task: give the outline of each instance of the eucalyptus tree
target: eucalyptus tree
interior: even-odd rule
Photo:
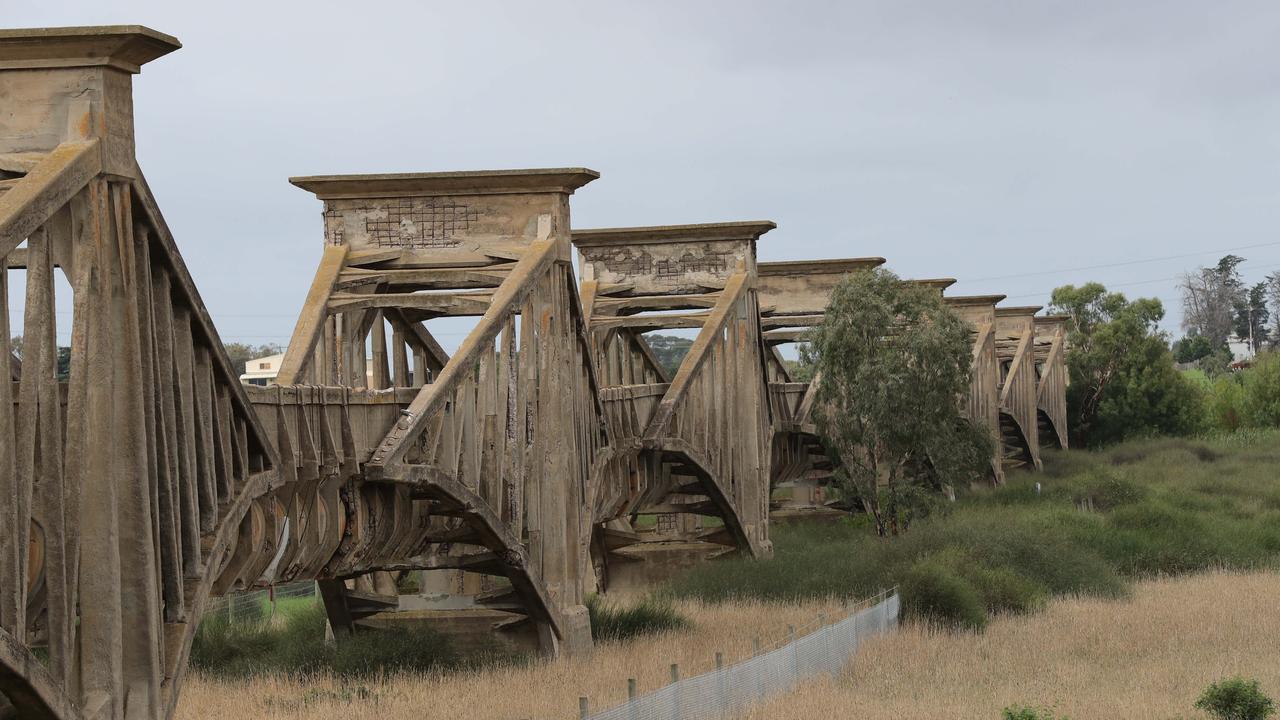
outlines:
[[[969,390],[972,353],[971,329],[944,304],[937,290],[905,282],[888,270],[877,268],[850,274],[836,288],[822,322],[812,330],[806,355],[820,380],[815,399],[815,421],[835,461],[837,481],[873,515],[881,535],[900,533],[940,495],[940,490],[979,479],[988,471],[993,441],[988,431],[970,422],[961,412],[961,400]]]

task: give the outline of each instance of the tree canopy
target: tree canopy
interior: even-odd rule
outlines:
[[[887,270],[878,268],[848,275],[836,288],[822,323],[813,329],[807,354],[816,375],[815,420],[836,461],[836,476],[842,487],[856,495],[874,516],[881,534],[899,533],[921,509],[921,502],[940,486],[953,486],[979,479],[990,469],[993,442],[987,430],[976,426],[961,415],[960,399],[969,392],[972,344],[970,328],[945,305],[937,291],[905,282]]]
[[[1174,368],[1166,337],[1157,327],[1165,312],[1159,300],[1144,297],[1130,301],[1122,293],[1110,292],[1098,282],[1079,286],[1067,285],[1053,290],[1050,312],[1070,315],[1067,360],[1070,382],[1067,394],[1071,443],[1081,445],[1104,444],[1143,434],[1183,434],[1197,430],[1203,420],[1198,388]]]
[[[692,345],[692,339],[675,336],[652,333],[643,335],[656,360],[667,372],[669,376],[674,376]]]

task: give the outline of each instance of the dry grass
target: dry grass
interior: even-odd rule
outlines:
[[[1257,678],[1271,695],[1280,695],[1280,574],[1213,573],[1139,583],[1130,600],[1069,599],[1054,601],[1040,614],[996,619],[983,634],[932,632],[913,626],[865,645],[848,673],[837,679],[812,683],[753,711],[750,718],[771,720],[852,717],[868,720],[995,720],[1004,706],[1016,704],[1047,706],[1075,720],[1098,718],[1203,718],[1191,705],[1208,683],[1234,673]],[[246,718],[386,720],[466,717],[470,720],[575,719],[579,695],[589,696],[595,709],[623,702],[627,677],[638,677],[642,692],[667,683],[670,663],[678,661],[685,676],[710,669],[717,649],[731,661],[749,654],[754,636],[769,642],[781,640],[787,624],[805,626],[821,612],[836,616],[836,605],[701,604],[689,602],[678,607],[696,623],[693,632],[601,646],[592,658],[469,673],[398,677],[353,685],[327,679],[302,682],[281,677],[231,683],[193,676],[183,691],[178,720],[242,720]]]
[[[995,720],[1003,707],[1014,704],[1050,707],[1073,720],[1101,718],[1208,718],[1191,707],[1208,683],[1233,674],[1259,679],[1265,692],[1280,696],[1280,574],[1213,573],[1139,583],[1131,600],[1067,599],[1051,603],[1042,614],[998,619],[983,634],[931,633],[919,627],[907,627],[895,635],[867,643],[847,673],[838,679],[817,682],[761,706],[749,717],[773,720],[855,717],[865,720]]]
[[[593,708],[601,709],[625,702],[627,677],[637,677],[641,693],[669,683],[669,665],[678,662],[685,677],[714,668],[714,652],[723,652],[727,663],[750,655],[754,637],[768,645],[782,640],[789,624],[801,628],[814,623],[820,612],[834,619],[841,609],[837,603],[810,603],[783,606],[752,602],[708,605],[690,601],[677,603],[678,610],[694,622],[693,631],[640,639],[624,644],[601,644],[591,658],[472,672],[393,677],[377,682],[345,683],[327,678],[304,681],[278,677],[243,681],[223,681],[192,674],[182,692],[177,720],[233,720],[260,719],[422,720],[464,717],[468,720],[577,719],[578,696],[589,696]]]

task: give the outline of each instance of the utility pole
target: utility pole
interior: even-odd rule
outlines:
[[[1253,304],[1251,297],[1248,308],[1249,341],[1249,347],[1251,356],[1256,353],[1256,346],[1254,342]]]

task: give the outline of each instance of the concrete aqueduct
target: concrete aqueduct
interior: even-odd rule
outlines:
[[[173,714],[198,618],[208,599],[261,580],[317,579],[335,631],[344,632],[395,593],[392,572],[427,569],[469,598],[469,609],[502,614],[501,630],[526,636],[548,654],[588,652],[592,641],[583,598],[673,540],[701,552],[769,556],[770,489],[784,483],[813,492],[830,475],[811,422],[814,385],[793,381],[775,349],[818,321],[840,276],[881,259],[757,263],[756,246],[769,221],[571,231],[570,196],[598,174],[582,169],[309,177],[291,181],[323,201],[323,254],[275,386],[241,386],[135,157],[132,83],[141,66],[179,48],[177,39],[133,26],[0,31],[0,356],[10,359],[9,287],[23,294],[23,353],[0,392],[0,704],[24,718],[164,718]],[[950,299],[974,326],[974,380],[968,411],[1003,441],[992,474],[1011,464],[1038,466],[1041,440],[1064,446],[1063,322],[983,297]],[[643,333],[669,327],[696,332],[691,350],[673,375],[656,361]],[[457,352],[446,354],[423,323],[447,315],[479,318]],[[70,373],[58,374],[57,288],[70,287]],[[658,531],[641,528],[644,516],[658,517]]]

